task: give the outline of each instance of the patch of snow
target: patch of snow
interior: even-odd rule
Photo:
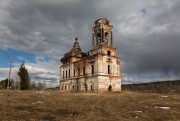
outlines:
[[[169,109],[170,109],[170,107],[156,107],[154,108],[166,109],[164,110]]]
[[[139,116],[135,116],[137,117],[133,117],[137,119],[138,117],[139,119]]]
[[[31,104],[39,104],[44,103],[42,101],[38,101],[34,103]]]
[[[142,111],[132,111],[138,113],[142,113]]]
[[[163,98],[168,98],[170,96],[160,96]]]
[[[43,91],[36,91],[38,92],[34,92],[37,93],[43,93]]]
[[[44,103],[42,101],[38,101],[35,103]]]

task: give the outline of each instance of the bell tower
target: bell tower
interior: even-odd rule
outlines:
[[[111,47],[113,45],[112,30],[113,26],[111,25],[109,25],[109,20],[106,19],[106,18],[103,18],[99,19],[95,21],[95,25],[92,29],[92,43],[93,49],[94,49],[101,46]]]

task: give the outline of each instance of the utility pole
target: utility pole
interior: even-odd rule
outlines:
[[[10,83],[10,79],[11,71],[12,64],[12,60],[10,60],[10,67],[9,71],[8,82],[7,88],[9,91],[10,86],[9,88]]]
[[[2,42],[0,40],[0,43],[2,47],[3,50],[8,58],[9,58],[10,62],[10,67],[9,71],[8,82],[7,88],[9,91],[10,78],[11,73],[12,61],[11,57],[9,56],[4,47]]]
[[[17,90],[17,76],[18,72],[16,72],[16,79],[15,86],[15,90]]]

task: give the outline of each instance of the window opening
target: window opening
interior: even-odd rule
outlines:
[[[93,89],[93,85],[91,85],[91,92]]]
[[[85,75],[85,67],[83,67],[83,75]]]
[[[64,77],[64,70],[63,72],[63,79]]]
[[[69,78],[70,76],[70,68],[69,70]]]
[[[111,51],[107,51],[107,55],[110,56],[111,55]]]
[[[91,65],[91,73],[94,74],[94,65]]]
[[[78,85],[76,86],[77,88],[77,92],[78,90]]]
[[[108,65],[108,74],[110,74],[110,65]]]
[[[98,33],[97,40],[97,45],[100,45],[101,40],[100,35],[100,33]]]
[[[66,79],[67,77],[67,69],[66,71]]]
[[[108,33],[105,33],[105,44],[108,45]]]
[[[72,87],[74,92],[74,85]]]
[[[110,93],[112,90],[112,85],[109,85],[108,90]]]
[[[78,76],[80,76],[80,68],[78,68]]]

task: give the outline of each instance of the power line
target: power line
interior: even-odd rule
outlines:
[[[2,42],[0,40],[1,47],[2,45],[2,50],[4,51],[6,55],[10,60],[12,63],[12,60],[8,53],[6,51],[4,47]]]
[[[11,71],[12,64],[12,60],[8,53],[6,51],[4,47],[2,42],[0,40],[0,43],[2,47],[3,50],[9,59],[10,61],[10,68],[9,72],[8,81],[7,89],[9,90],[10,79]]]

